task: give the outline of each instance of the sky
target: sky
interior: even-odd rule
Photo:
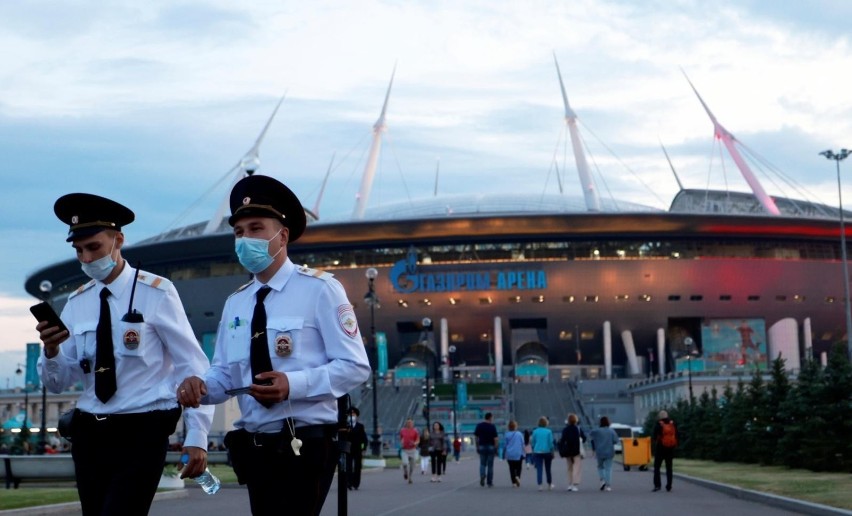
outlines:
[[[134,209],[138,220],[124,230],[129,244],[185,224],[208,220],[228,193],[229,172],[253,144],[281,96],[286,97],[260,148],[261,173],[278,177],[294,190],[307,208],[316,205],[324,175],[335,157],[319,209],[321,221],[350,218],[370,140],[394,67],[395,75],[371,205],[432,196],[458,193],[558,193],[552,162],[558,156],[567,194],[581,195],[572,159],[562,164],[565,136],[564,110],[554,65],[557,57],[571,106],[577,114],[601,194],[666,209],[679,188],[660,147],[664,144],[685,187],[747,191],[747,184],[714,144],[712,125],[683,76],[687,74],[719,121],[750,149],[770,162],[796,189],[769,175],[760,178],[768,193],[838,205],[836,166],[817,154],[826,149],[852,148],[852,52],[848,27],[852,3],[844,0],[723,0],[712,2],[697,0],[353,1],[146,1],[0,2],[0,141],[0,265],[0,388],[24,384],[13,371],[25,358],[25,343],[38,341],[27,307],[36,301],[23,290],[24,279],[43,266],[74,257],[64,238],[67,229],[52,213],[53,202],[68,192],[88,192],[112,198]],[[840,191],[852,201],[852,180]]]

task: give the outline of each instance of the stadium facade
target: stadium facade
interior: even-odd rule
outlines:
[[[484,377],[539,381],[551,374],[553,365],[581,366],[563,369],[560,374],[603,378],[639,376],[676,370],[685,357],[704,352],[699,366],[709,370],[763,366],[781,351],[795,369],[800,356],[825,351],[832,343],[845,339],[838,209],[829,206],[766,195],[748,169],[740,169],[754,190],[750,193],[682,189],[667,212],[632,203],[598,199],[580,146],[573,147],[584,196],[453,196],[379,207],[367,206],[390,89],[374,132],[374,139],[352,220],[344,222],[321,222],[310,212],[307,233],[288,247],[292,261],[332,273],[345,285],[366,338],[374,326],[378,342],[371,359],[381,372],[397,379],[419,378],[438,368],[446,379],[449,365],[482,366]],[[125,248],[125,258],[175,282],[196,335],[209,355],[212,349],[224,299],[249,278],[235,258],[231,230],[221,212],[208,221],[176,229]],[[26,291],[40,297],[39,283],[50,280],[53,300],[61,306],[69,293],[86,281],[75,258],[41,268],[25,281]],[[365,273],[370,267],[379,270],[374,284],[381,306],[373,310],[361,295],[369,288]],[[736,141],[708,111],[717,135],[737,160]],[[569,135],[577,142],[576,118],[563,91]],[[257,144],[237,174],[253,173]]]

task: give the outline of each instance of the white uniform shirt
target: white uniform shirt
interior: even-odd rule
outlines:
[[[287,374],[290,388],[289,399],[266,408],[248,394],[238,395],[241,417],[234,425],[252,432],[275,432],[281,430],[286,417],[293,417],[296,426],[333,423],[337,421],[337,399],[362,383],[369,377],[371,371],[365,349],[352,307],[341,284],[328,273],[303,267],[297,268],[288,258],[268,284],[272,290],[265,299],[267,318],[267,342],[273,369]],[[224,390],[251,385],[252,381],[250,358],[251,323],[257,292],[263,286],[255,279],[227,298],[219,326],[212,367],[204,377],[208,393],[202,402],[212,404],[221,403],[229,397]]]
[[[70,295],[61,315],[71,335],[60,346],[60,352],[49,360],[42,353],[39,359],[41,377],[48,390],[58,394],[79,381],[85,387],[77,402],[77,409],[96,414],[125,414],[177,408],[176,387],[185,377],[202,375],[210,365],[194,335],[177,292],[170,281],[140,270],[132,307],[144,317],[143,323],[129,323],[120,321],[128,311],[135,270],[126,263],[117,278],[108,285],[92,280]],[[105,404],[95,396],[96,331],[100,312],[100,291],[105,287],[110,290],[109,302],[116,367],[117,391]],[[214,407],[201,407],[184,411],[187,434],[184,445],[206,449],[207,438],[213,415]],[[90,372],[86,374],[80,364],[83,359],[88,359]]]

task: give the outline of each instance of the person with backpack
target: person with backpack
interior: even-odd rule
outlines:
[[[655,445],[654,458],[654,470],[653,479],[654,485],[653,492],[661,491],[661,474],[660,470],[662,462],[665,461],[666,469],[666,490],[671,491],[672,487],[673,471],[672,467],[674,452],[678,444],[678,439],[677,428],[674,422],[665,410],[661,410],[658,415],[658,421],[654,428],[652,441]]]

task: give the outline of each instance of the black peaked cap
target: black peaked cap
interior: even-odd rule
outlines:
[[[303,233],[306,226],[306,217],[304,209],[296,195],[281,182],[269,176],[257,175],[252,175],[242,179],[234,185],[230,197],[230,208],[232,214],[228,220],[231,227],[239,220],[246,217],[258,217],[273,218],[280,221],[283,225],[289,229],[289,241],[296,241]]]
[[[97,195],[84,193],[71,193],[61,197],[54,203],[54,212],[61,221],[69,225],[67,242],[96,234],[106,229],[121,231],[122,227],[133,222],[135,218],[133,211],[119,203]]]

